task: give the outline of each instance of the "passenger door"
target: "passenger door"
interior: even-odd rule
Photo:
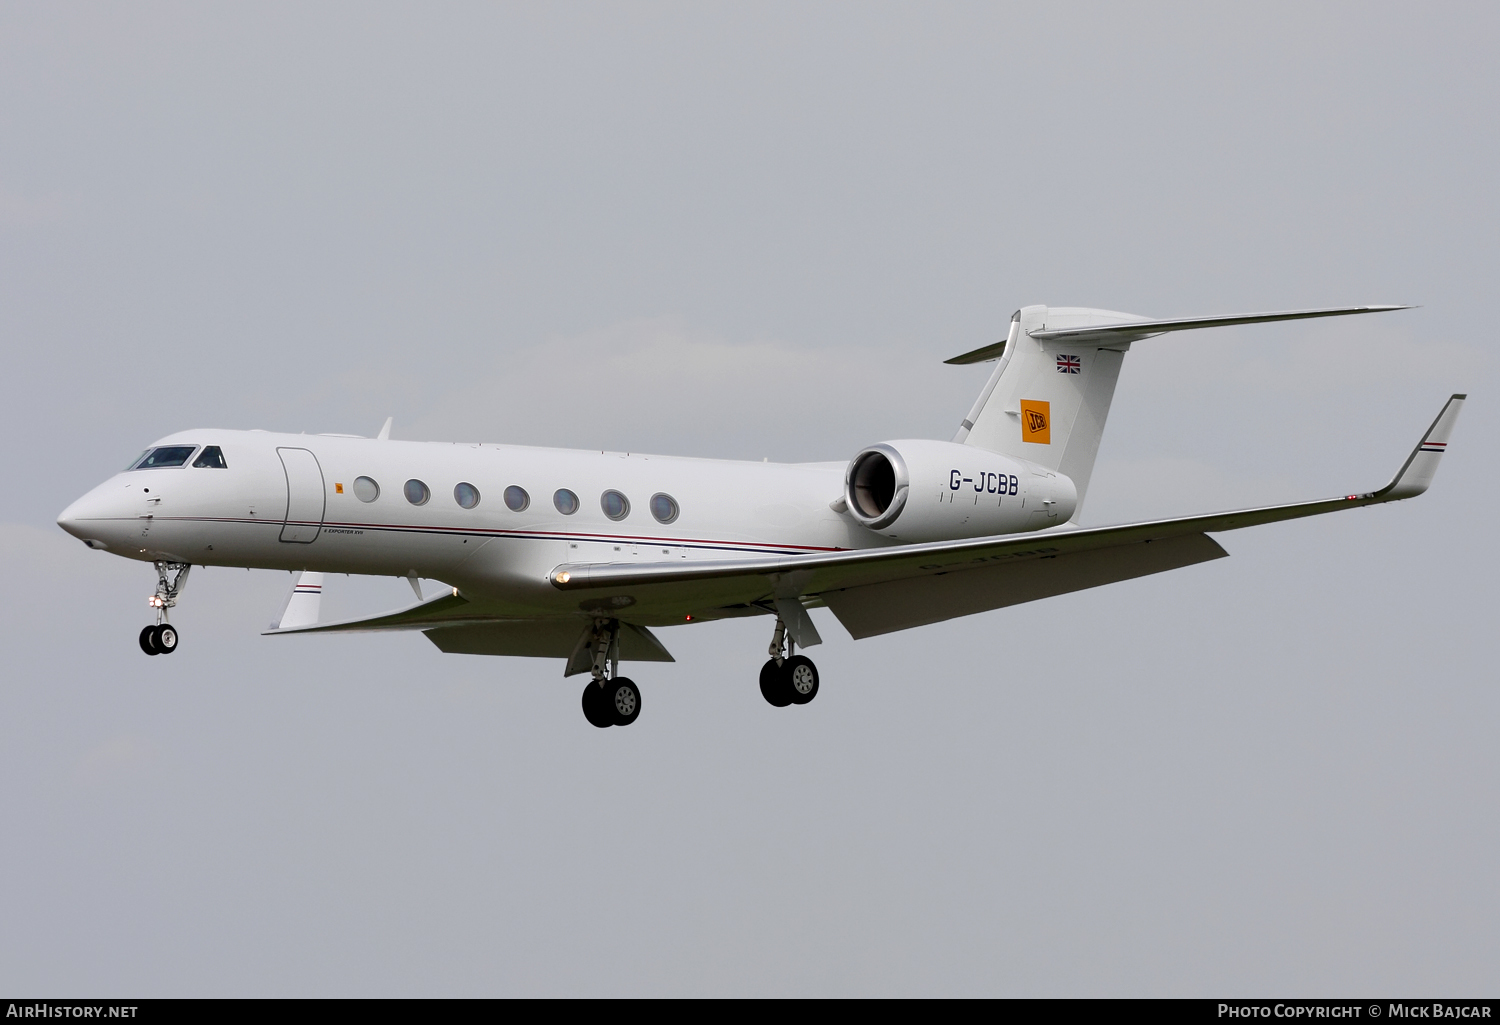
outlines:
[[[310,543],[316,540],[321,530],[326,502],[325,484],[319,463],[311,451],[299,448],[277,448],[287,481],[287,502],[283,528],[280,534],[280,541],[294,543]]]

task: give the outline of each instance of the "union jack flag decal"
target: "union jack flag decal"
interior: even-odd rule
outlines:
[[[1079,374],[1081,371],[1081,361],[1076,355],[1059,355],[1056,358],[1057,370],[1059,373],[1074,374]]]

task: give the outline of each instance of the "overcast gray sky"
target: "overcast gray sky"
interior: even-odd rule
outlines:
[[[0,991],[137,995],[882,994],[1107,995],[1496,994],[1500,951],[1500,701],[1495,686],[1497,399],[1497,10],[1486,4],[761,4],[5,4],[0,10],[0,421],[9,443],[0,739]],[[821,696],[805,709],[772,710],[755,688],[770,624],[735,621],[664,631],[677,664],[640,667],[645,712],[630,730],[592,730],[557,662],[442,655],[420,635],[262,639],[288,577],[215,568],[193,574],[172,659],[139,653],[150,569],[87,550],[53,526],[56,513],[160,434],[196,426],[372,433],[393,413],[396,435],[791,460],[840,459],[887,437],[950,437],[988,369],[940,362],[998,337],[1017,306],[1087,305],[1161,316],[1359,303],[1421,303],[1419,311],[1169,336],[1139,344],[1126,362],[1083,520],[1096,523],[1335,494],[1382,485],[1452,391],[1472,395],[1433,490],[1414,502],[1221,535],[1229,560],[855,644],[822,612]],[[402,605],[403,582],[332,579],[324,614]]]

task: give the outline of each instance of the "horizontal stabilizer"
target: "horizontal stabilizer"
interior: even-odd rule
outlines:
[[[1409,309],[1414,307],[1399,305],[1379,305],[1228,315],[1212,317],[1132,321],[1120,324],[1062,328],[1053,330],[1043,329],[1029,332],[1030,337],[1044,341],[1057,340],[1080,341],[1126,341],[1174,331],[1340,316]]]
[[[1187,330],[1393,311],[1414,308],[1406,305],[1370,305],[1213,316],[1209,317],[1162,319],[1133,319],[1116,323],[1048,328],[1044,322],[1041,328],[1028,331],[1028,337],[1041,341],[1072,341],[1082,343],[1125,343],[1169,332]],[[1007,341],[987,345],[947,360],[948,364],[961,365],[997,359],[1005,350]]]

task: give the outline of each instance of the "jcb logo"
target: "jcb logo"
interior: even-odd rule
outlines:
[[[1040,444],[1050,444],[1050,406],[1048,401],[1021,400],[1020,404],[1021,408],[1022,438],[1025,442]]]

